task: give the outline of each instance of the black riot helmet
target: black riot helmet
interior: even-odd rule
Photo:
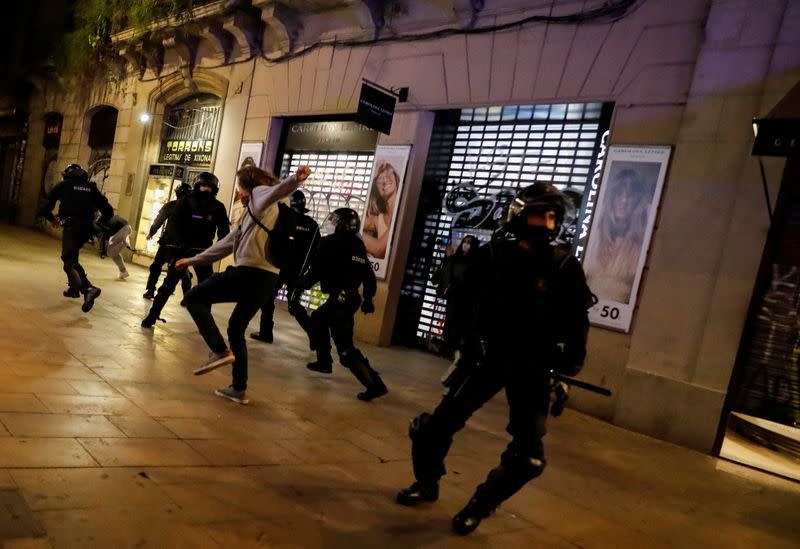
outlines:
[[[193,188],[187,183],[181,183],[175,190],[175,195],[178,200],[190,192]]]
[[[204,185],[212,188],[212,192],[213,196],[216,196],[219,190],[219,182],[217,176],[210,172],[201,172],[196,176],[193,189],[196,191],[199,191],[199,187]]]
[[[290,205],[292,209],[300,213],[305,213],[309,211],[306,207],[306,199],[304,194],[301,190],[296,190],[291,194],[290,199]]]
[[[88,181],[89,178],[88,173],[79,165],[74,163],[67,166],[62,173],[62,177],[65,179],[77,179],[85,181]]]
[[[519,239],[534,242],[550,243],[560,232],[567,208],[567,199],[562,192],[551,183],[537,182],[521,190],[510,204],[506,221],[506,228]],[[555,214],[555,227],[528,226],[528,213],[544,213],[552,210]]]
[[[321,230],[322,236],[329,236],[330,234],[344,232],[358,233],[360,229],[360,219],[357,212],[350,208],[338,208],[329,214],[323,224]]]

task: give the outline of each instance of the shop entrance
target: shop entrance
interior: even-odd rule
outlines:
[[[471,235],[484,243],[490,239],[518,190],[537,181],[548,181],[571,193],[577,206],[592,177],[603,138],[608,132],[614,103],[576,103],[483,107],[437,112],[434,124],[414,231],[403,283],[392,343],[424,348],[430,351],[448,353],[441,349],[446,303],[445,299],[437,294],[435,276],[442,264],[447,247],[457,248],[464,236]]]
[[[788,158],[769,236],[763,256],[757,287],[750,309],[728,394],[721,429],[720,457],[800,481],[800,315],[800,181],[800,158]]]
[[[141,213],[139,219],[135,245],[136,252],[134,258],[138,263],[148,265],[158,249],[158,243],[163,227],[158,232],[152,239],[148,240],[147,235],[160,209],[169,201],[175,199],[174,190],[185,180],[187,173],[187,167],[173,164],[152,164],[149,169],[144,194]]]
[[[370,186],[370,178],[377,141],[377,132],[353,121],[351,116],[320,119],[286,119],[283,129],[283,146],[276,170],[283,178],[289,175],[302,165],[308,165],[314,175],[299,189],[306,195],[306,206],[309,210],[308,215],[321,225],[329,212],[340,207],[351,207],[363,218]],[[316,308],[323,297],[317,289],[305,293],[302,300],[307,307]],[[285,291],[281,290],[278,299],[286,300]]]

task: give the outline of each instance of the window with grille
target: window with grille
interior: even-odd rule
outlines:
[[[370,177],[374,156],[373,152],[328,152],[286,151],[282,158],[280,173],[283,178],[293,173],[302,165],[308,165],[314,175],[308,179],[301,188],[306,197],[306,206],[309,210],[308,214],[321,226],[330,211],[342,207],[352,208],[362,216],[365,206],[370,183]],[[302,300],[305,305],[313,309],[320,305],[324,298],[317,288],[305,293]],[[288,298],[282,288],[278,298],[284,301]]]
[[[421,345],[434,351],[441,338],[446,302],[437,296],[432,277],[441,265],[447,244],[457,245],[465,234],[473,234],[483,241],[488,241],[511,200],[519,189],[538,181],[554,182],[561,189],[582,193],[590,181],[599,149],[601,135],[609,126],[613,103],[586,103],[484,107],[437,112],[409,259],[401,292],[401,299],[394,337],[396,344]]]

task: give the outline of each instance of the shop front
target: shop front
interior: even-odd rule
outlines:
[[[353,208],[363,218],[369,193],[378,135],[376,131],[354,121],[354,115],[320,118],[287,118],[283,120],[281,143],[274,170],[283,177],[290,175],[301,165],[309,165],[313,174],[300,189],[305,195],[308,215],[321,225],[330,212],[341,207]],[[314,307],[319,303],[319,293],[307,292],[304,300],[307,306]],[[278,298],[286,300],[283,291]]]
[[[772,222],[732,378],[718,435],[717,446],[721,457],[795,480],[800,481],[800,157],[800,118],[769,118],[755,122],[758,130],[753,151],[755,155],[787,157],[774,212],[769,212]],[[797,113],[800,91],[797,87],[792,112]]]
[[[153,222],[164,203],[175,199],[174,191],[182,182],[192,184],[197,174],[204,171],[211,171],[214,156],[221,110],[221,100],[212,94],[198,94],[166,108],[160,133],[157,162],[149,165],[139,212],[135,245],[134,262],[147,265],[158,249],[158,242],[163,226],[152,239],[146,239]]]
[[[488,242],[518,190],[537,181],[551,181],[571,196],[577,209],[586,210],[590,193],[585,193],[592,181],[601,151],[605,149],[614,103],[586,103],[519,105],[469,108],[436,112],[417,215],[392,339],[394,343],[438,351],[441,346],[446,302],[437,292],[435,276],[443,262],[447,248],[456,249],[465,236],[472,235],[482,242]],[[568,232],[570,246],[577,229],[572,226]],[[572,218],[575,223],[583,216],[577,211]]]

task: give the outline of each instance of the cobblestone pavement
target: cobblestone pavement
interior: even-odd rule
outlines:
[[[647,547],[795,548],[800,537],[800,486],[630,432],[569,410],[551,423],[546,442],[549,465],[544,474],[507,502],[468,539],[451,535],[448,522],[497,460],[509,437],[504,433],[506,405],[501,395],[479,412],[456,438],[439,502],[414,510],[395,505],[394,493],[411,481],[407,427],[411,417],[435,405],[444,360],[409,349],[362,347],[390,388],[390,394],[370,404],[356,400],[357,382],[339,366],[331,376],[309,373],[303,365],[311,359],[304,337],[285,310],[278,308],[274,345],[251,342],[251,404],[243,407],[214,397],[212,391],[229,383],[228,368],[197,378],[190,374],[207,352],[188,315],[174,297],[164,310],[167,322],[147,331],[138,326],[150,303],[142,299],[146,269],[131,265],[131,278],[117,282],[115,265],[86,247],[82,256],[91,280],[104,291],[90,314],[81,313],[78,300],[61,297],[65,285],[57,241],[31,230],[0,225],[0,311],[4,326],[0,340],[0,538],[7,547],[323,547],[327,548],[492,547]],[[219,305],[216,312],[223,322],[231,308]]]

